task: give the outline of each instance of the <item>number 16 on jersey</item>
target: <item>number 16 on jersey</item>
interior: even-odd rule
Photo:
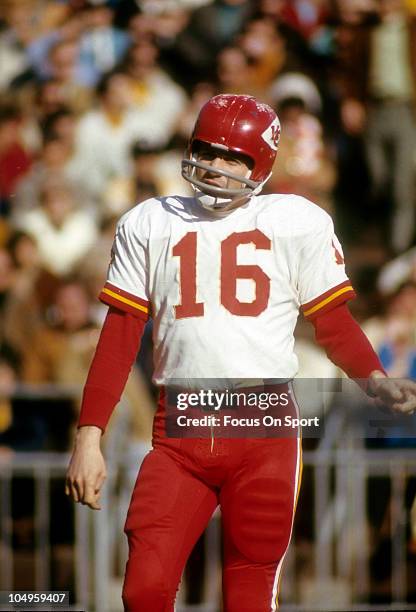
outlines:
[[[219,276],[220,280],[220,303],[232,314],[242,316],[258,316],[267,308],[270,292],[270,279],[261,267],[257,265],[245,265],[237,264],[237,249],[239,245],[248,244],[253,244],[256,249],[271,250],[271,240],[258,229],[233,233],[218,244],[221,252]],[[197,258],[198,232],[189,232],[173,247],[172,254],[180,259],[180,285],[181,303],[175,306],[176,319],[190,317],[200,317],[204,315],[204,302],[196,302],[197,286],[197,272],[198,262]],[[237,279],[251,279],[255,285],[255,299],[250,302],[241,302],[237,296]]]

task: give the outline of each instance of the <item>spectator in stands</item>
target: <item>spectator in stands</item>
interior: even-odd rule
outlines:
[[[6,91],[8,87],[20,84],[33,77],[33,68],[29,50],[34,40],[42,36],[59,25],[66,17],[68,13],[68,7],[65,3],[57,2],[33,2],[29,0],[11,0],[1,3],[0,16],[2,20],[2,29],[0,35],[0,64],[2,68],[0,76],[0,91]]]
[[[33,104],[32,111],[36,113],[36,118],[42,119],[48,115],[58,111],[66,105],[66,98],[64,89],[61,87],[60,83],[57,79],[49,78],[51,79],[46,79],[39,83],[37,87]]]
[[[389,299],[385,316],[381,318],[371,319],[367,322],[366,329],[376,349],[384,368],[389,376],[398,378],[407,377],[416,381],[416,281],[408,281],[401,285]]]
[[[30,66],[26,71],[16,77],[11,84],[18,97],[19,102],[26,111],[33,107],[38,84],[46,80],[53,79],[58,84],[67,105],[79,112],[85,111],[90,102],[90,82],[80,66],[80,54],[79,39],[84,23],[82,12],[70,12],[56,28],[52,28],[43,33],[38,33],[36,38],[28,47],[26,52]]]
[[[184,70],[192,84],[199,80],[211,80],[215,77],[216,65],[216,57],[224,46],[232,44],[233,40],[241,31],[243,27],[254,12],[254,5],[248,0],[214,0],[214,1],[193,11],[188,24],[178,35],[173,49],[178,60],[182,65]]]
[[[19,226],[36,240],[42,263],[46,270],[59,277],[71,273],[76,265],[88,250],[96,238],[97,234],[97,228],[90,215],[85,211],[76,207],[74,196],[70,186],[61,179],[49,177],[43,184],[41,191],[40,205],[22,215]]]
[[[14,281],[14,267],[12,259],[8,251],[4,247],[0,247],[0,342],[4,341],[5,338],[6,328],[4,313],[5,313]]]
[[[289,0],[258,0],[258,16],[272,21],[285,41],[286,66],[288,70],[293,70],[305,72],[325,85],[324,70],[327,60],[331,59],[333,50],[332,36],[332,12],[331,7],[333,3],[325,0],[316,2],[307,0],[303,2],[293,2]]]
[[[55,111],[45,115],[40,122],[39,121],[45,148],[51,143],[50,163],[57,163],[56,172],[61,174],[73,185],[83,209],[88,211],[95,217],[100,218],[99,199],[94,191],[90,189],[89,178],[84,165],[84,160],[77,153],[76,141],[78,130],[78,118],[71,110],[64,106],[59,106]],[[45,169],[47,174],[49,170]]]
[[[135,43],[141,39],[140,30],[149,32],[154,36],[158,46],[164,49],[168,48],[174,43],[176,38],[188,23],[191,6],[185,2],[160,2],[156,4],[152,2],[142,2],[142,9],[141,20],[135,16],[129,23],[129,30],[134,36]]]
[[[178,119],[175,135],[175,141],[178,142],[178,147],[183,151],[187,145],[191,133],[199,112],[202,107],[216,92],[216,87],[214,83],[207,81],[199,81],[194,86],[191,91],[190,97],[181,114]]]
[[[41,122],[41,128],[45,137],[51,136],[59,139],[68,146],[69,149],[72,149],[74,145],[74,141],[76,124],[76,120],[74,114],[64,106],[61,106],[53,112],[46,114]]]
[[[16,185],[20,178],[26,174],[30,167],[32,161],[31,156],[24,144],[20,131],[21,117],[19,110],[11,106],[0,107],[0,215],[8,216],[10,210],[11,202]]]
[[[166,196],[171,193],[188,195],[192,192],[187,184],[177,172],[181,162],[183,149],[175,149],[165,150],[150,143],[145,140],[139,140],[131,146],[131,153],[130,174],[125,177],[117,177],[109,182],[107,188],[103,194],[103,214],[107,217],[119,216],[131,208],[132,204],[140,202],[151,197]]]
[[[183,149],[175,149],[165,150],[152,146],[146,140],[139,140],[133,146],[131,151],[132,161],[132,171],[131,175],[133,190],[133,198],[129,202],[138,202],[151,197],[166,196],[171,193],[189,195],[191,190],[185,181],[178,174],[177,170],[180,165],[183,153]]]
[[[88,85],[95,86],[102,75],[114,69],[124,56],[131,42],[130,37],[127,32],[113,26],[114,11],[109,2],[98,2],[89,1],[85,13],[85,28],[80,37],[80,50],[79,61],[81,70],[86,76]]]
[[[21,373],[21,356],[10,346],[4,343],[0,343],[0,457],[9,455],[16,451],[27,451],[42,450],[46,439],[47,427],[40,414],[37,414],[26,406],[26,410],[22,409],[18,402],[13,397],[17,389]]]
[[[13,419],[11,402],[10,399],[14,392],[17,384],[17,378],[18,370],[14,352],[7,347],[8,346],[0,343],[0,456],[10,453],[10,442],[8,434],[11,428]]]
[[[384,232],[383,238],[395,252],[401,252],[412,244],[415,230],[415,182],[413,154],[416,142],[416,129],[413,111],[415,101],[416,69],[414,49],[416,44],[416,20],[414,15],[407,12],[402,0],[380,0],[371,13],[357,23],[357,16],[347,12],[348,26],[343,38],[343,55],[349,59],[345,72],[342,116],[348,130],[360,131],[365,126],[364,136],[371,177],[375,217],[382,222],[390,214],[392,218],[392,232],[388,223],[384,223],[381,228]],[[346,5],[341,2],[341,16],[345,15]]]
[[[63,92],[67,106],[76,112],[84,112],[88,107],[91,100],[91,95],[89,83],[80,75],[77,73],[77,69],[79,58],[80,48],[78,40],[58,41],[50,48],[48,55],[51,68],[51,72],[50,77],[58,83]]]
[[[248,57],[241,47],[236,45],[224,48],[219,54],[217,60],[217,85],[218,93],[224,93],[233,92],[237,94],[247,93],[253,95],[256,93],[252,87],[250,81],[250,74],[249,61]]]
[[[119,215],[115,216],[108,214],[104,218],[100,226],[100,233],[77,267],[77,276],[86,288],[90,296],[98,296],[106,277],[108,256],[111,251]],[[90,305],[90,314],[93,321],[99,326],[103,324],[106,314],[106,307],[95,298]]]
[[[136,112],[135,116],[134,131],[135,139],[145,139],[154,145],[161,146],[168,144],[174,133],[177,121],[186,104],[186,96],[184,90],[170,78],[168,74],[163,70],[158,62],[159,51],[155,43],[150,39],[143,39],[133,45],[128,54],[125,65],[125,71],[130,80],[130,85]]]
[[[49,28],[46,32],[38,34],[28,47],[27,52],[33,74],[27,74],[26,78],[34,77],[38,80],[43,80],[52,77],[54,70],[51,52],[55,46],[64,43],[77,43],[86,25],[85,15],[84,11],[71,11],[64,15],[62,20],[56,28]],[[85,84],[87,79],[80,69],[79,62],[77,53],[73,75]],[[21,75],[20,80],[24,80],[26,75]]]
[[[85,378],[87,365],[93,353],[98,334],[97,328],[90,318],[90,298],[84,286],[76,279],[65,280],[58,286],[52,303],[48,311],[48,323],[39,325],[25,351],[23,366],[23,381],[33,383],[43,383],[82,384]]]
[[[0,91],[5,92],[14,78],[29,68],[29,60],[26,49],[31,40],[34,35],[30,12],[22,3],[10,3],[5,9],[3,13],[3,28],[0,34],[0,64],[2,68],[0,74]]]
[[[25,212],[31,210],[39,204],[44,183],[51,178],[55,180],[60,177],[65,183],[72,184],[74,192],[81,192],[84,187],[82,161],[75,156],[75,151],[70,143],[68,133],[63,139],[60,133],[50,130],[43,137],[43,144],[38,159],[32,166],[29,172],[17,183],[14,197],[10,199],[11,207],[11,218],[14,225],[19,225],[21,216]],[[85,195],[82,199],[83,209],[88,208],[89,202]]]
[[[398,257],[391,260],[384,266],[381,268],[378,280],[378,285],[379,291],[385,295],[390,295],[394,293],[404,284],[408,282],[416,282],[416,247],[413,247]]]
[[[304,39],[312,42],[317,40],[322,33],[322,29],[326,24],[329,12],[330,4],[327,0],[294,0],[282,2],[278,1],[273,3],[282,5],[280,14],[283,21],[300,34]],[[262,3],[265,5],[273,4],[270,0]]]
[[[249,21],[243,33],[238,39],[239,45],[248,58],[249,64],[249,70],[251,87],[255,89],[262,97],[262,99],[267,99],[268,93],[268,89],[273,81],[281,72],[286,67],[288,57],[285,38],[276,26],[272,19],[265,17],[261,17]]]
[[[19,231],[14,231],[9,238],[6,246],[14,267],[12,284],[8,293],[8,298],[3,311],[4,329],[4,336],[10,345],[20,353],[26,348],[27,344],[40,320],[42,315],[42,288],[47,280],[41,266],[39,252],[35,240],[29,235]]]
[[[79,179],[88,187],[89,192],[99,195],[105,190],[109,181],[117,177],[127,177],[129,170],[129,151],[132,144],[138,136],[138,130],[136,126],[138,112],[133,103],[133,97],[128,76],[123,72],[115,71],[104,76],[97,88],[99,107],[88,112],[81,118],[78,124],[76,138],[76,156],[80,170]]]
[[[280,119],[282,127],[282,135],[279,147],[279,155],[273,171],[273,175],[268,188],[269,192],[288,193],[296,192],[315,202],[328,212],[332,212],[332,204],[331,191],[334,185],[336,173],[336,169],[323,138],[323,128],[317,116],[310,112],[303,97],[290,96],[281,98],[278,106]]]
[[[37,37],[29,46],[27,52],[32,66],[38,76],[42,79],[52,77],[53,67],[48,57],[51,48],[58,42],[79,41],[79,49],[75,70],[75,74],[80,83],[88,87],[93,87],[104,73],[113,69],[124,55],[130,43],[130,38],[127,32],[113,26],[114,8],[107,2],[84,2],[82,7],[69,9],[63,15],[58,27],[49,30],[42,36]]]

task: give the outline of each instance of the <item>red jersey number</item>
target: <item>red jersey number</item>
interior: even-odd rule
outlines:
[[[197,287],[196,280],[197,268],[196,264],[197,256],[197,232],[188,232],[173,248],[172,255],[180,257],[180,284],[181,304],[175,306],[176,317],[177,319],[196,316],[204,316],[204,304],[196,302],[196,293]]]
[[[241,316],[257,316],[267,308],[270,292],[270,279],[258,265],[237,265],[237,247],[242,244],[254,244],[256,249],[271,250],[271,240],[258,229],[252,231],[234,233],[221,242],[220,298],[223,306],[233,314]],[[172,255],[180,258],[180,285],[181,303],[175,306],[176,319],[204,315],[204,304],[196,301],[197,285],[197,232],[188,232],[173,248]],[[255,284],[255,299],[251,302],[241,302],[237,297],[237,279],[252,279]]]
[[[233,314],[243,316],[257,316],[266,309],[268,303],[270,292],[270,279],[260,267],[256,265],[237,265],[237,247],[242,244],[246,244],[253,243],[257,249],[271,250],[271,242],[269,238],[263,234],[259,229],[250,231],[237,233],[233,233],[221,243],[221,303]],[[236,296],[237,288],[237,279],[252,279],[255,283],[256,288],[255,293],[255,298],[253,302],[240,302]]]

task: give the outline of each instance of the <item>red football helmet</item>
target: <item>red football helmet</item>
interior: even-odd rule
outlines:
[[[215,197],[233,197],[258,193],[271,174],[272,167],[275,159],[280,136],[280,122],[274,110],[269,106],[248,95],[221,94],[213,97],[202,107],[195,125],[188,147],[188,157],[182,161],[182,175],[187,180],[198,190]],[[227,189],[205,184],[197,179],[195,169],[201,168],[209,171],[209,165],[198,161],[197,156],[197,145],[201,142],[223,150],[242,154],[250,158],[253,165],[249,178],[240,177],[225,171],[218,171],[220,174],[239,181],[245,186],[241,189]]]

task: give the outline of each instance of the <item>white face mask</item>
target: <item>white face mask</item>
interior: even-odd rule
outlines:
[[[215,199],[220,201],[224,199],[228,201],[235,199],[237,197],[250,196],[254,190],[258,187],[259,183],[250,179],[251,171],[247,172],[246,176],[240,176],[226,170],[216,168],[214,172],[240,184],[240,187],[229,188],[225,186],[223,187],[208,184],[197,177],[197,169],[208,171],[212,169],[210,164],[199,161],[196,156],[192,156],[191,159],[186,159],[182,160],[182,176],[193,186],[194,190],[199,191],[211,196]]]
[[[241,177],[242,184],[240,189],[232,189],[216,187],[206,184],[196,178],[195,173],[197,166],[206,169],[210,167],[193,159],[191,160],[183,160],[182,165],[182,176],[190,182],[195,193],[195,197],[198,202],[204,209],[212,211],[224,211],[241,205],[248,201],[252,196],[260,193],[266,181],[270,178],[271,174],[262,182],[257,182],[250,180],[250,170],[245,177]],[[225,171],[217,170],[215,171],[234,180],[239,180],[240,177]]]

